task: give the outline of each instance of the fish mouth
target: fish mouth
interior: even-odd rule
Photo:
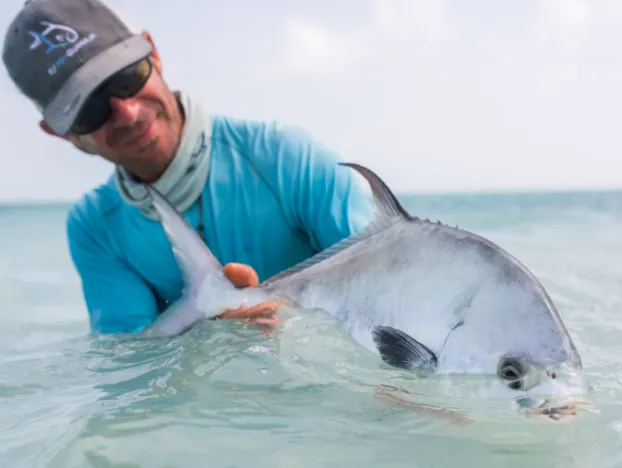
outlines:
[[[578,415],[578,411],[584,406],[584,402],[577,400],[572,400],[558,401],[545,399],[540,401],[530,397],[522,397],[516,399],[517,404],[527,418],[547,421],[549,422],[562,423],[569,422]]]

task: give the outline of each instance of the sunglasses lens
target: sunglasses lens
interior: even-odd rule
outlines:
[[[111,117],[111,108],[107,96],[100,91],[92,96],[85,104],[73,125],[71,129],[71,132],[77,135],[82,135],[92,133],[102,126]]]
[[[137,94],[143,87],[147,81],[151,73],[152,69],[151,63],[148,59],[144,59],[139,62],[123,69],[108,79],[89,99],[85,104],[72,127],[71,132],[77,135],[82,135],[94,132],[106,123],[112,113],[109,101],[110,96],[121,98],[129,98]]]
[[[144,59],[139,62],[124,69],[109,79],[106,85],[107,91],[112,95],[121,98],[128,98],[133,96],[140,91],[150,76],[151,70],[151,64],[149,60]]]

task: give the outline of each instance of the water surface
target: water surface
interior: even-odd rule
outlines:
[[[409,212],[473,230],[502,245],[529,266],[549,290],[579,350],[594,393],[593,401],[598,410],[563,426],[539,426],[507,418],[491,418],[482,424],[462,426],[444,418],[426,416],[381,400],[376,393],[382,384],[408,384],[403,374],[386,369],[344,335],[335,322],[321,313],[306,313],[283,328],[273,340],[240,323],[219,322],[209,327],[200,327],[177,339],[138,343],[110,337],[90,338],[78,279],[68,258],[64,235],[65,206],[20,206],[0,208],[0,415],[0,466],[30,467],[135,466],[164,467],[208,466],[213,467],[401,467],[526,467],[622,466],[622,360],[622,193],[581,193],[542,195],[498,195],[455,197],[401,197]],[[423,399],[460,394],[461,385],[442,380],[420,387]]]

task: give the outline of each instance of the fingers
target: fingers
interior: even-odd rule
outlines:
[[[251,323],[259,325],[260,329],[260,333],[264,336],[269,337],[274,335],[277,327],[279,324],[279,319],[275,317],[267,317],[265,318],[261,318],[253,319],[249,322]]]
[[[280,320],[274,315],[280,306],[279,302],[275,301],[273,302],[265,302],[249,308],[241,307],[237,309],[227,311],[219,316],[219,318],[226,319],[233,319],[244,320],[246,323],[259,325],[262,335],[267,336],[272,336],[280,322]]]
[[[270,317],[274,315],[280,306],[279,302],[273,301],[275,302],[264,302],[248,308],[244,307],[241,307],[237,309],[228,310],[219,316],[220,318],[237,319],[251,319],[261,317]]]
[[[281,306],[286,302],[282,299],[261,303],[251,307],[247,308],[243,306],[236,309],[229,310],[217,317],[221,319],[231,319],[244,320],[248,323],[256,324],[260,326],[262,334],[267,335],[272,334],[279,321],[274,315]],[[223,273],[232,284],[238,288],[247,287],[255,287],[259,285],[259,279],[257,274],[253,268],[248,265],[232,262],[224,266]]]
[[[258,276],[254,269],[248,265],[233,262],[225,265],[224,268],[224,275],[237,287],[251,287],[258,286],[259,282]]]
[[[268,327],[273,327],[278,325],[280,321],[278,318],[274,317],[258,317],[260,318],[251,319],[250,318],[249,323],[257,324],[263,327],[263,326]]]

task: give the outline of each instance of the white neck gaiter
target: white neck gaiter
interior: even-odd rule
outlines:
[[[152,184],[157,189],[165,196],[174,207],[182,213],[196,201],[204,187],[209,172],[210,152],[211,126],[200,105],[183,92],[175,92],[185,113],[185,121],[179,147],[170,164],[160,178]],[[125,202],[138,208],[148,217],[154,220],[158,218],[151,205],[151,201],[141,183],[136,181],[124,168],[117,166],[115,170],[115,180],[121,195]]]

